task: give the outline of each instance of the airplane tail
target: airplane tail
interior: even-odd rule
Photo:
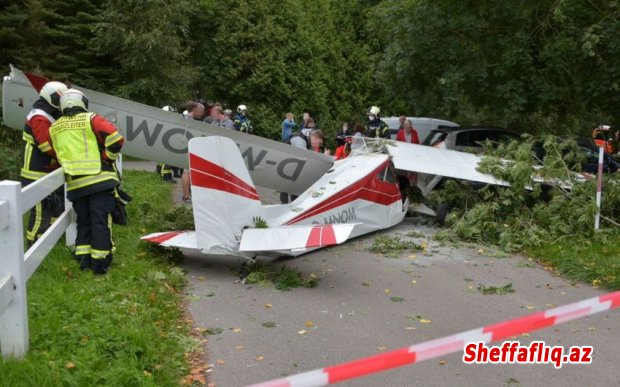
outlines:
[[[198,247],[206,253],[217,253],[222,254],[238,252],[239,243],[244,229],[253,226],[263,215],[260,199],[258,194],[237,146],[232,140],[224,137],[214,136],[193,138],[189,143],[189,161],[191,182],[192,202],[197,241]]]

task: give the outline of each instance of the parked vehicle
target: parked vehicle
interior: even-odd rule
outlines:
[[[458,127],[458,124],[450,121],[435,118],[417,117],[406,117],[411,121],[413,126],[417,132],[420,139],[422,141],[435,129],[442,127]],[[386,117],[381,119],[389,126],[392,140],[395,140],[399,127],[399,117]]]
[[[520,135],[518,133],[499,127],[474,126],[470,127],[447,127],[441,126],[433,131],[423,140],[423,145],[431,146],[442,149],[446,149],[462,151],[473,151],[478,153],[486,141],[498,143],[504,143],[513,140],[519,139]]]

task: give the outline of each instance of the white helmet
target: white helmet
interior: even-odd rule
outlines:
[[[380,108],[376,106],[373,106],[368,109],[367,115],[373,115],[378,116],[380,112]]]
[[[89,109],[88,108],[88,100],[84,94],[80,91],[75,89],[69,89],[64,92],[60,98],[60,108],[62,112],[69,108],[79,107],[85,110]]]
[[[230,116],[232,114],[232,110],[230,109],[225,109],[224,112],[224,114]]]
[[[169,112],[177,112],[176,108],[172,107],[174,106],[167,105],[163,107],[162,106],[162,110]]]
[[[248,110],[246,106],[244,105],[239,105],[237,108],[237,112],[239,113],[246,112],[247,114],[247,110]]]
[[[45,99],[50,105],[58,109],[59,109],[60,105],[60,98],[62,94],[69,88],[63,83],[55,81],[50,81],[45,84],[40,90],[39,95]]]

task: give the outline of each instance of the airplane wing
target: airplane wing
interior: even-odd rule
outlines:
[[[126,140],[122,150],[123,154],[184,168],[188,168],[188,143],[191,138],[216,135],[230,138],[237,144],[254,182],[259,186],[299,195],[333,166],[333,157],[299,148],[257,136],[241,133],[234,130],[222,128],[199,121],[188,119],[177,113],[167,112],[157,108],[72,85],[76,89],[83,91],[88,98],[90,110],[115,123]],[[11,66],[11,73],[3,79],[2,97],[3,119],[5,125],[14,129],[22,130],[27,115],[38,98],[38,91],[49,79],[21,71]]]
[[[141,237],[140,239],[166,247],[174,247],[178,248],[199,250],[195,233],[194,231],[172,231],[170,232],[162,232],[152,233]]]
[[[396,169],[400,170],[420,173],[428,175],[441,176],[490,184],[508,186],[509,184],[490,175],[482,173],[476,169],[481,159],[478,155],[450,150],[439,149],[432,147],[401,142],[392,142],[386,146]]]
[[[335,224],[329,225],[288,226],[268,228],[256,228],[243,230],[239,251],[246,252],[276,252],[288,255],[300,255],[316,248],[339,244],[347,240],[350,236],[356,224]]]

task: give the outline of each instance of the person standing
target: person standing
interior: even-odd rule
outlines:
[[[385,122],[380,119],[380,109],[376,106],[372,106],[367,112],[368,121],[366,127],[364,135],[367,137],[378,138],[390,138],[390,131],[388,126]]]
[[[399,117],[399,128],[398,128],[399,130],[404,128],[404,123],[407,118],[406,116],[402,115],[400,116]]]
[[[251,121],[248,117],[248,108],[244,105],[240,105],[236,108],[238,113],[234,120],[234,126],[236,130],[245,133],[252,134],[254,130],[253,125]]]
[[[24,187],[43,177],[60,166],[55,158],[55,154],[49,142],[49,128],[60,116],[60,95],[67,90],[66,85],[60,82],[52,81],[45,84],[39,92],[39,98],[33,105],[32,109],[28,115],[24,127],[23,138],[25,144],[21,174],[21,182]],[[53,215],[57,216],[64,211],[64,193],[63,188],[59,188],[34,206],[30,212],[26,235],[28,248],[49,228]]]
[[[173,167],[164,163],[157,163],[156,170],[160,176],[162,180],[168,182],[173,183],[177,183],[173,178],[173,171],[174,173]],[[167,105],[161,108],[164,111],[176,113],[176,109],[173,106]]]
[[[189,102],[186,106],[186,111],[184,111],[184,116],[189,119],[198,120],[202,120],[205,115],[205,107],[203,103],[197,102]],[[191,203],[191,187],[190,174],[188,170],[184,170],[181,177],[181,182],[183,194],[183,198],[182,198],[185,203]]]
[[[399,130],[396,137],[396,141],[398,141],[416,144],[420,144],[419,137],[417,131],[413,128],[412,123],[409,119],[405,119],[403,126],[403,128]]]
[[[302,118],[302,122],[300,124],[299,129],[302,130],[306,128],[309,120],[313,120],[313,119],[309,112],[305,111],[307,112],[303,112]]]
[[[111,228],[111,215],[116,203],[114,190],[120,183],[114,163],[118,156],[125,140],[113,124],[97,114],[88,112],[88,100],[83,93],[75,89],[69,89],[60,96],[60,108],[63,115],[50,126],[51,145],[56,153],[57,159],[64,170],[67,184],[67,197],[72,203],[77,216],[76,257],[80,262],[80,270],[92,269],[95,275],[106,274],[113,258],[113,245]]]
[[[282,125],[282,141],[284,142],[288,142],[296,126],[296,122],[295,122],[293,113],[290,112],[286,114],[286,118],[283,120]]]
[[[350,137],[354,134],[353,130],[349,129],[349,125],[348,122],[343,122],[340,129],[336,132],[336,146],[339,147],[345,145],[346,139],[346,138]]]

